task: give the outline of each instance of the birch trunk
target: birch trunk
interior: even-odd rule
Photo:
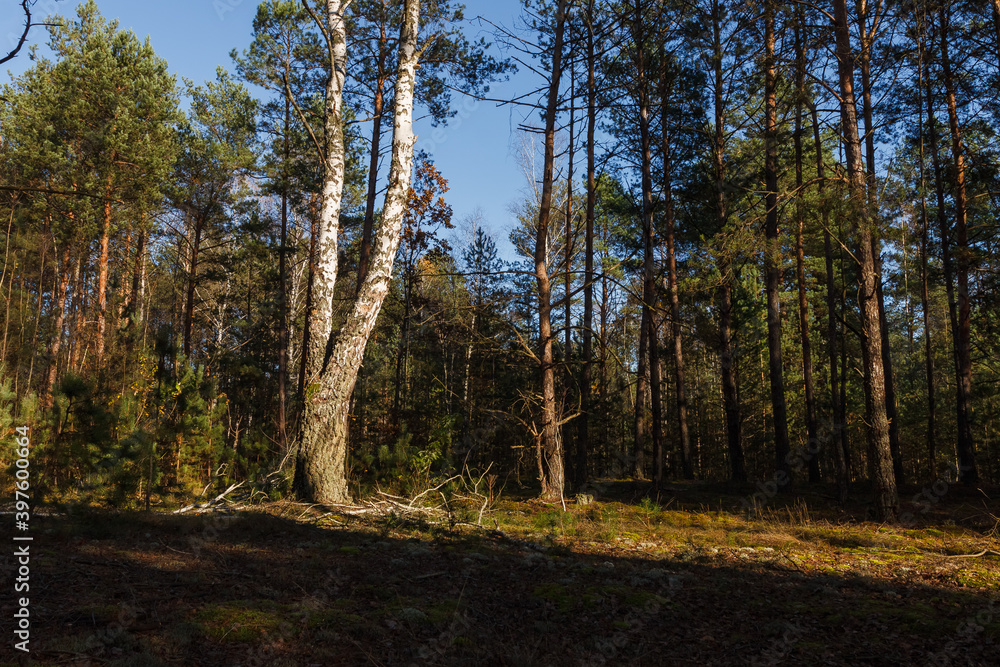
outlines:
[[[338,246],[339,220],[345,177],[346,162],[343,123],[343,92],[346,72],[347,42],[346,11],[350,1],[326,0],[329,79],[326,85],[324,133],[324,177],[322,188],[316,255],[315,273],[313,279],[313,302],[309,315],[311,335],[304,353],[306,357],[306,384],[307,394],[317,381],[324,368],[332,339],[333,296],[338,267]]]
[[[414,137],[412,115],[416,68],[419,55],[417,47],[420,7],[420,0],[405,0],[395,92],[394,124],[391,167],[382,218],[369,270],[343,326],[320,373],[309,383],[305,398],[298,442],[295,481],[297,493],[318,504],[350,501],[346,472],[348,423],[350,400],[367,343],[390,285],[393,264],[398,247],[412,169]],[[343,136],[341,132],[339,156],[327,155],[327,181],[324,185],[324,212],[319,249],[318,289],[317,310],[329,309],[336,266],[336,236],[338,219],[327,219],[332,199],[336,199],[338,213],[343,181]],[[344,27],[342,10],[345,4],[330,0],[328,4],[331,30],[337,25],[342,40]],[[339,94],[342,89],[343,73],[341,68],[337,105],[327,105],[327,123],[340,124]],[[340,56],[345,56],[343,40],[338,48]],[[329,330],[328,324],[316,332]]]

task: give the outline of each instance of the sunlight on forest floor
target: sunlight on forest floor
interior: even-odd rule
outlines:
[[[436,525],[418,517],[351,517],[288,501],[193,516],[78,510],[35,518],[32,569],[32,665],[282,665],[439,664],[562,665],[993,664],[1000,648],[1000,504],[981,493],[958,488],[909,525],[885,526],[863,521],[864,503],[841,507],[816,490],[777,498],[750,513],[740,509],[740,497],[722,486],[680,482],[650,499],[641,483],[607,482],[594,502],[557,507],[523,497],[500,497],[484,520],[484,527]],[[0,663],[15,658],[7,642]],[[1,611],[9,619],[12,605],[5,597]]]

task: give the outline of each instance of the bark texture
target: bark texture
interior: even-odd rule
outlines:
[[[412,114],[416,71],[419,54],[417,47],[420,9],[420,0],[406,0],[405,4],[395,91],[394,126],[391,167],[382,218],[368,274],[320,372],[307,387],[300,430],[294,487],[301,496],[318,503],[346,502],[350,500],[346,474],[348,424],[350,400],[367,343],[390,285],[393,264],[398,248],[412,170],[414,142]],[[332,224],[330,219],[322,217],[317,264],[326,268],[318,271],[330,285],[318,289],[332,289],[329,271],[336,268],[336,256],[331,260],[326,253],[336,253],[337,218],[332,220],[333,241],[323,238],[323,226]],[[333,158],[327,155],[327,175],[337,183],[324,183],[324,216],[330,212],[326,196],[335,197],[339,216],[339,194],[335,191],[343,185],[343,136],[340,132],[341,155]],[[332,1],[328,2],[331,34],[336,26],[343,30],[343,3]],[[334,113],[339,124],[340,107],[333,109],[328,101],[327,114]],[[328,306],[331,293],[321,299]],[[328,329],[317,328],[317,334]],[[328,347],[324,338],[322,348]]]
[[[898,518],[899,505],[890,447],[889,428],[885,399],[885,378],[882,357],[881,323],[877,297],[878,278],[874,256],[866,177],[858,129],[853,80],[854,56],[851,45],[846,0],[834,0],[836,46],[843,139],[855,220],[852,230],[855,236],[856,256],[859,263],[859,296],[862,325],[862,349],[869,443],[869,467],[874,489],[874,508],[876,521],[893,522]]]
[[[337,279],[339,219],[344,187],[346,158],[343,122],[343,92],[345,80],[347,52],[347,25],[345,13],[350,1],[327,0],[325,29],[328,46],[328,62],[329,76],[326,86],[324,124],[324,168],[312,289],[312,307],[309,313],[310,339],[304,351],[306,358],[306,386],[311,388],[323,370],[332,338],[334,285]]]
[[[564,486],[564,466],[558,409],[556,400],[551,301],[551,283],[547,266],[548,231],[551,215],[555,152],[555,125],[562,68],[562,55],[567,2],[560,0],[556,11],[555,30],[551,66],[551,75],[545,117],[543,178],[534,256],[536,281],[538,290],[539,340],[540,349],[538,356],[541,376],[542,426],[538,442],[538,456],[542,498],[549,500],[561,500]]]

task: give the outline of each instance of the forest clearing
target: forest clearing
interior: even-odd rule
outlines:
[[[1000,1],[945,0],[782,2],[778,0],[434,0],[180,0],[167,18],[160,4],[108,0],[0,0],[17,22],[0,57],[12,69],[0,88],[0,443],[0,521],[11,528],[1,612],[14,624],[2,661],[51,665],[660,664],[999,665],[1000,628]],[[225,43],[225,60],[205,75],[201,50]]]
[[[449,491],[452,512],[443,511],[444,502],[417,504],[425,513],[389,507],[386,512],[352,515],[285,501],[252,506],[222,503],[203,513],[68,511],[36,516],[32,584],[37,586],[31,662],[0,664],[148,666],[171,665],[539,665],[995,665],[1000,646],[1000,503],[957,487],[932,505],[910,526],[888,526],[864,521],[864,503],[835,506],[832,487],[788,495],[752,513],[738,509],[744,500],[728,486],[681,482],[655,500],[646,495],[647,484],[607,481],[592,503],[562,506],[541,503],[522,493],[492,497],[478,527],[479,503],[462,503]],[[10,605],[5,598],[1,613],[9,619]]]

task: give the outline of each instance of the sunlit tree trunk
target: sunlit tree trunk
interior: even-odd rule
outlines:
[[[203,221],[198,214],[190,213],[190,219],[192,226],[189,241],[188,271],[183,328],[183,349],[185,357],[190,359],[192,354],[192,348],[193,326],[198,268],[200,257],[201,238],[204,226]]]
[[[49,347],[49,363],[46,376],[42,407],[49,410],[53,403],[53,392],[57,377],[58,362],[61,349],[65,323],[66,303],[70,279],[71,265],[71,254],[68,245],[63,250],[63,255],[61,265],[58,270],[59,280],[55,300],[56,314],[51,343]]]
[[[388,185],[381,224],[376,238],[370,269],[340,331],[336,335],[328,360],[307,385],[297,449],[295,487],[300,496],[319,503],[345,502],[350,499],[346,477],[348,421],[351,396],[367,343],[390,285],[393,264],[398,248],[411,177],[415,139],[412,126],[415,75],[419,54],[417,47],[420,9],[420,0],[405,0],[395,92],[393,144]],[[337,87],[338,104],[327,103],[327,123],[338,126],[340,156],[331,156],[335,145],[327,144],[326,177],[317,262],[322,276],[317,292],[317,311],[330,307],[336,264],[336,239],[338,218],[329,218],[331,204],[328,198],[337,200],[339,218],[339,190],[343,183],[344,160],[339,95],[341,89]],[[334,41],[331,68],[343,67],[345,57],[343,3],[328,0],[329,29]],[[328,325],[315,328],[316,337],[330,330]],[[325,341],[320,347],[313,343],[313,353],[326,346]],[[344,82],[341,68],[340,85]]]
[[[547,267],[548,232],[551,216],[555,153],[555,126],[561,78],[565,20],[569,4],[564,0],[560,0],[556,9],[554,38],[551,62],[551,72],[545,117],[543,179],[534,253],[535,273],[538,293],[539,341],[540,347],[538,357],[541,375],[542,425],[538,456],[540,470],[541,496],[548,500],[561,500],[564,487],[564,467],[558,409],[556,401],[551,302],[551,283]]]
[[[111,194],[112,196],[111,178],[109,175],[105,195],[100,242],[97,294],[98,298],[96,355],[98,368],[102,365],[105,349],[105,342],[107,311],[107,291],[109,272],[109,248],[111,228],[112,204]]]
[[[326,87],[324,125],[324,177],[322,183],[315,265],[312,287],[312,308],[308,314],[311,333],[308,346],[303,350],[306,357],[306,393],[308,394],[324,368],[333,338],[332,334],[334,289],[338,270],[338,244],[339,222],[345,176],[346,159],[343,120],[343,92],[345,80],[347,49],[347,27],[345,13],[350,1],[327,0],[325,29],[329,46],[327,67],[329,75]]]
[[[882,353],[881,325],[877,299],[877,281],[876,264],[872,251],[872,225],[869,214],[866,177],[858,129],[853,80],[854,55],[851,43],[846,0],[834,0],[836,49],[844,149],[847,165],[854,217],[853,231],[856,237],[856,257],[859,263],[859,296],[862,324],[862,346],[869,441],[869,466],[875,493],[875,514],[878,521],[895,521],[898,514],[898,501],[889,440],[889,425],[885,407],[885,381]]]

